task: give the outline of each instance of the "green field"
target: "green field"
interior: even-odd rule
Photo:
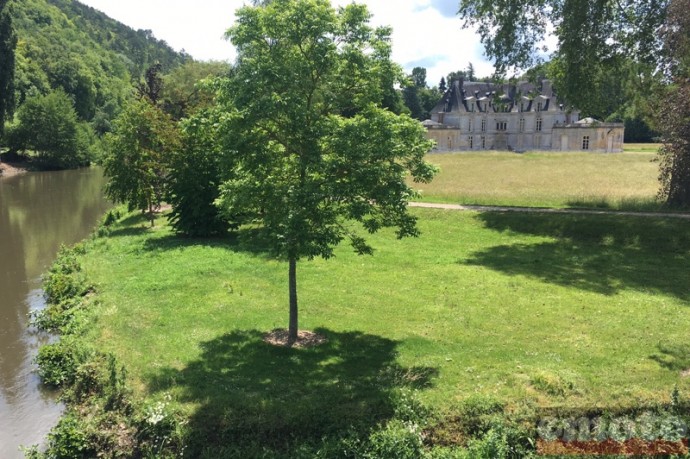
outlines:
[[[440,167],[441,173],[429,184],[413,185],[422,192],[421,201],[463,204],[544,207],[595,207],[600,208],[657,210],[662,205],[655,199],[659,188],[658,179],[658,163],[654,161],[659,144],[628,144],[623,153],[543,152],[529,152],[522,154],[503,152],[467,152],[430,154],[427,159]]]
[[[224,446],[250,437],[267,446],[273,441],[313,441],[356,425],[373,425],[394,416],[392,398],[402,387],[418,391],[418,397],[436,412],[451,412],[470,397],[499,401],[512,411],[565,407],[582,410],[618,410],[669,402],[674,385],[686,396],[690,391],[690,379],[680,376],[690,365],[690,348],[687,340],[690,323],[690,230],[686,221],[631,217],[459,212],[417,209],[422,237],[397,241],[391,233],[372,236],[375,256],[358,257],[342,246],[334,259],[300,262],[298,274],[302,329],[316,330],[328,337],[328,344],[308,349],[277,348],[262,342],[263,333],[287,325],[287,264],[270,257],[243,233],[233,240],[191,240],[175,237],[161,219],[152,231],[140,216],[130,216],[114,226],[110,236],[89,243],[83,269],[98,291],[92,304],[96,314],[87,339],[103,350],[112,351],[128,370],[136,395],[152,401],[169,399],[183,417],[193,440],[190,451],[210,457],[222,457]]]

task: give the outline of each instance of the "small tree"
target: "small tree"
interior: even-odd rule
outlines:
[[[365,6],[350,4],[335,11],[328,0],[274,0],[262,6],[240,8],[237,13],[237,24],[227,33],[238,51],[235,76],[220,86],[220,101],[226,112],[222,140],[225,151],[235,151],[231,179],[224,183],[219,203],[228,215],[244,215],[263,226],[274,251],[289,261],[289,344],[297,340],[298,320],[296,271],[298,259],[332,256],[334,247],[347,237],[359,254],[372,253],[372,249],[350,221],[359,222],[365,231],[372,233],[384,227],[396,227],[398,237],[417,236],[416,219],[407,213],[407,202],[415,194],[404,181],[408,172],[418,181],[430,181],[436,170],[422,159],[431,146],[420,124],[405,115],[400,116],[382,108],[386,103],[388,83],[402,73],[390,60],[390,29],[372,29],[368,24],[370,15]]]
[[[106,195],[115,202],[127,203],[130,210],[137,209],[148,213],[152,227],[154,223],[154,210],[160,207],[165,191],[168,156],[179,148],[179,135],[176,124],[164,113],[147,100],[143,98],[129,103],[114,123],[114,131],[106,136],[106,146],[107,150],[104,160],[104,172],[108,180],[106,187]]]

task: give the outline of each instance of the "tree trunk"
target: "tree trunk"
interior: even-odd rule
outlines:
[[[297,341],[298,329],[298,312],[297,293],[296,270],[296,259],[292,256],[289,260],[289,301],[290,305],[289,322],[289,328],[288,345],[291,346]]]

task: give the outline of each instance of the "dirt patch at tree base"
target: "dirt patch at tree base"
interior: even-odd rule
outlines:
[[[681,372],[681,377],[686,378],[690,377],[690,368]]]
[[[300,330],[298,333],[298,337],[296,342],[290,347],[300,348],[307,348],[317,346],[327,342],[327,340],[325,336],[310,331]],[[264,335],[263,341],[271,345],[285,347],[289,347],[288,340],[289,332],[285,329],[276,329]]]

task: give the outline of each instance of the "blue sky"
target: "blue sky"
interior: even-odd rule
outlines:
[[[437,85],[441,77],[452,71],[466,68],[469,62],[473,63],[479,76],[487,75],[492,72],[492,66],[483,55],[483,49],[476,34],[471,30],[462,30],[460,21],[456,15],[459,0],[360,0],[359,3],[367,4],[373,15],[372,21],[373,25],[390,25],[393,29],[393,59],[409,72],[415,66],[424,66],[427,70],[429,85]],[[135,0],[79,0],[136,29],[151,29],[157,38],[164,40],[177,50],[183,49],[197,59],[233,60],[236,55],[232,45],[222,38],[225,31],[234,22],[234,11],[243,4],[242,0]],[[334,6],[348,4],[351,0],[331,0]]]

